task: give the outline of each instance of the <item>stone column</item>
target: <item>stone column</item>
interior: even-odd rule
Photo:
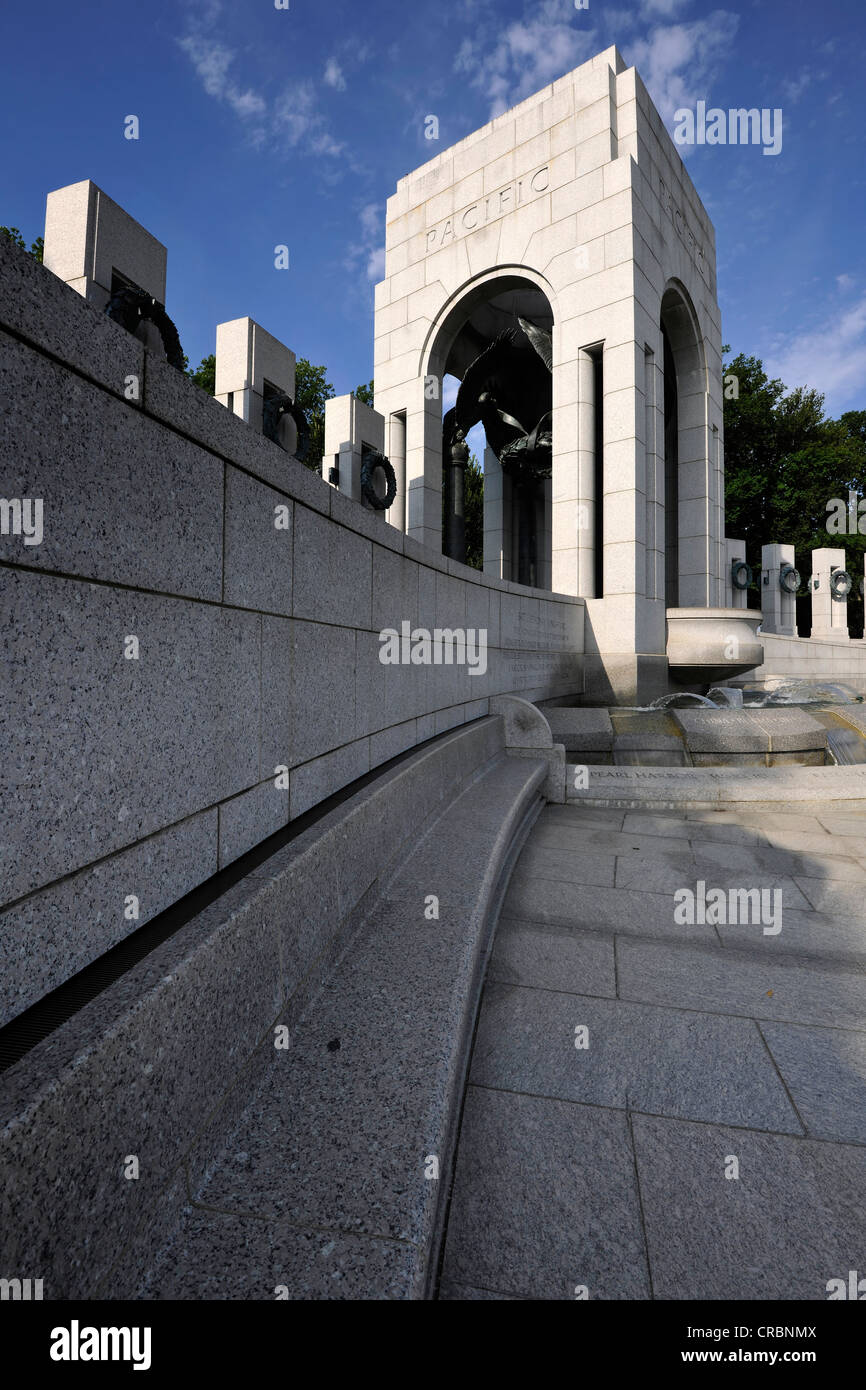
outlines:
[[[218,401],[248,423],[259,433],[262,429],[265,392],[271,390],[294,397],[296,357],[293,352],[248,316],[216,325],[216,344],[215,396]],[[294,436],[294,423],[287,420],[281,427]],[[285,442],[287,449],[293,439],[287,437]]]
[[[595,575],[596,405],[595,393],[596,369],[594,357],[583,348],[578,356],[578,383],[577,534],[577,595],[584,597],[596,597]]]
[[[762,545],[762,582],[761,587],[762,609],[762,628],[765,633],[796,637],[797,633],[795,594],[783,588],[781,582],[783,567],[793,568],[795,563],[795,549],[793,545]]]
[[[746,590],[736,588],[733,583],[732,566],[734,562],[746,563],[746,546],[744,540],[725,538],[724,571],[724,606],[728,608],[746,608],[748,604]]]
[[[659,403],[663,398],[663,374],[654,350],[645,344],[644,356],[646,517],[646,598],[651,599],[664,599],[665,583],[665,525],[664,518],[665,496],[664,424],[663,411]]]
[[[365,447],[384,453],[385,419],[379,412],[350,394],[329,399],[325,406],[325,449],[323,465],[323,478],[329,482],[329,468],[337,457],[338,477],[336,485],[340,492],[354,500],[364,502],[361,486],[361,471]],[[388,512],[376,512],[383,520],[390,519],[395,509],[392,505]]]
[[[465,564],[465,505],[464,501],[465,481],[465,470],[469,455],[469,449],[461,434],[450,448],[450,457],[447,461],[449,472],[446,500],[446,525],[445,552],[447,556]]]
[[[845,642],[849,640],[847,621],[847,598],[833,599],[831,589],[831,576],[834,570],[845,568],[845,550],[841,548],[823,548],[812,551],[812,575],[810,581],[812,596],[812,621],[811,636],[815,638]]]
[[[484,573],[496,578],[510,579],[510,481],[503,473],[497,457],[488,445],[484,452],[483,464],[484,472],[483,504],[484,524],[483,565]]]
[[[432,381],[439,388],[434,395],[424,378],[419,378],[407,385],[406,440],[406,487],[407,493],[406,532],[410,537],[440,553],[442,549],[442,419],[441,382]]]
[[[145,292],[160,304],[165,304],[167,250],[163,245],[89,179],[49,193],[46,202],[43,265],[101,311],[105,308],[118,284],[128,283]]]
[[[391,413],[390,420],[389,458],[394,469],[397,485],[397,490],[394,502],[387,515],[388,521],[398,529],[405,532],[406,524],[406,417],[404,412]]]

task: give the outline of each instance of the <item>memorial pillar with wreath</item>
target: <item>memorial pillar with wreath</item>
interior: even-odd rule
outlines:
[[[845,569],[846,557],[844,548],[821,548],[812,551],[812,574],[809,585],[812,599],[812,619],[811,638],[847,642],[849,638],[847,612],[847,597],[853,587],[853,580]]]
[[[393,467],[385,454],[385,416],[350,394],[327,400],[325,406],[325,451],[322,462],[322,478],[342,493],[382,516],[385,521],[395,523],[390,514],[395,502],[397,483]]]
[[[746,546],[744,540],[725,538],[724,580],[725,584],[724,599],[726,608],[746,608],[748,604],[748,589],[752,581],[752,571],[746,560]]]
[[[167,248],[89,179],[54,191],[47,196],[43,258],[44,265],[100,311],[104,311],[142,341],[148,349],[162,353],[172,366],[183,371],[184,357],[177,331],[165,308]]]
[[[797,637],[796,595],[800,586],[800,576],[795,566],[795,547],[789,544],[772,544],[762,546],[762,582],[761,587],[762,609],[762,629],[764,633],[792,637]]]
[[[304,458],[308,441],[307,423],[295,404],[295,353],[250,318],[244,317],[217,325],[216,346],[215,395],[218,401],[248,423],[255,431],[263,433],[300,461]]]

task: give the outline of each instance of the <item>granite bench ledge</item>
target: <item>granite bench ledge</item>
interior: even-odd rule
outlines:
[[[357,927],[419,840],[465,787],[505,756],[502,718],[485,717],[439,737],[373,778],[191,916],[178,930],[37,1044],[0,1077],[0,1260],[6,1269],[30,1268],[37,1252],[47,1299],[104,1296],[125,1297],[167,1237],[188,1194],[187,1169],[215,1157],[269,1063],[277,1020],[299,1017]],[[127,1182],[121,1164],[128,1154],[139,1158],[140,1179]]]
[[[276,1284],[286,1284],[289,1298],[420,1299],[432,1296],[472,1035],[492,933],[510,873],[542,803],[547,762],[501,756],[453,802],[394,876],[304,1018],[291,1030],[291,1047],[274,1055],[261,1085],[220,1159],[197,1189],[176,1235],[168,1242],[136,1293],[136,1298],[273,1298]],[[241,1224],[231,1250],[225,1248],[227,1218]],[[433,896],[439,901],[439,918],[424,916]],[[433,1157],[438,1163],[438,1178],[424,1177]]]

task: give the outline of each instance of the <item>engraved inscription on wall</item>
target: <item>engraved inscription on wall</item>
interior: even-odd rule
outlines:
[[[544,165],[532,174],[514,180],[502,188],[474,202],[435,227],[428,229],[426,236],[426,248],[427,252],[441,249],[460,236],[466,235],[514,210],[547,191],[550,179],[549,165]]]
[[[677,233],[694,259],[702,278],[712,289],[710,272],[705,256],[703,246],[697,238],[673,198],[663,180],[659,179],[659,197],[662,208],[672,220]]]

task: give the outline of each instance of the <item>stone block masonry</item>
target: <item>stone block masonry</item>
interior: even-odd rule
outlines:
[[[41,502],[41,539],[9,525],[0,537],[4,672],[0,789],[5,811],[0,853],[0,1023],[7,1022],[243,853],[355,779],[434,735],[487,714],[490,696],[510,693],[540,699],[581,692],[584,602],[577,598],[524,589],[447,561],[343,496],[219,404],[6,239],[0,241],[0,495]],[[484,674],[460,665],[383,665],[378,657],[380,630],[414,626],[485,629],[488,661]]]

